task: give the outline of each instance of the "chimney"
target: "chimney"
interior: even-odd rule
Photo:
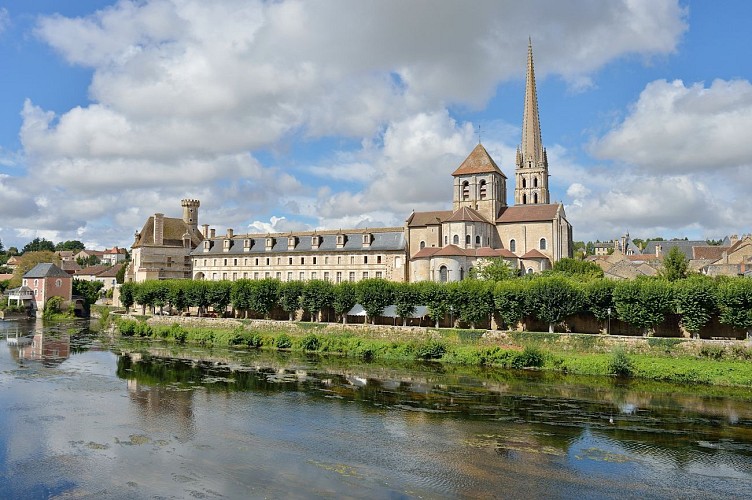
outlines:
[[[726,251],[725,250],[722,254],[722,260],[724,265],[728,265],[728,252]]]
[[[234,232],[235,231],[231,228],[227,228],[227,238],[233,238]]]
[[[203,224],[202,227],[202,234],[204,238],[208,238],[209,236],[209,225],[207,224]]]
[[[214,239],[215,237],[216,230],[213,227],[211,230],[210,228],[210,233],[209,235],[210,239]]]
[[[656,257],[661,257],[662,253],[662,246],[659,244],[657,244],[655,248],[655,251]]]
[[[153,237],[155,245],[160,245],[160,246],[164,244],[164,214],[160,213],[154,213],[154,232]]]

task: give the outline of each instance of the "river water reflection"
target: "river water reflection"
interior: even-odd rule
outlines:
[[[604,380],[423,365],[396,366],[238,350],[181,349],[157,344],[103,344],[81,324],[47,325],[0,321],[0,333],[12,338],[0,342],[0,498],[341,498],[491,498],[661,498],[742,498],[752,493],[752,393],[743,390],[716,397],[693,395],[693,388],[673,385],[617,384]]]

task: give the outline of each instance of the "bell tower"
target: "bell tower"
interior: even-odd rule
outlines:
[[[461,165],[453,172],[454,182],[453,209],[455,211],[463,207],[473,208],[490,222],[495,221],[502,207],[506,206],[506,177],[487,152],[483,145],[479,143]]]
[[[516,152],[515,187],[515,205],[542,204],[550,204],[548,181],[549,176],[546,150],[542,144],[534,70],[532,45],[529,39],[525,97],[522,128],[522,141]]]

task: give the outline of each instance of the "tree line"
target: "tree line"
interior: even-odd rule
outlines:
[[[602,277],[550,272],[498,281],[471,279],[445,284],[432,282],[396,283],[376,278],[336,284],[320,280],[282,282],[276,279],[225,281],[168,280],[124,283],[121,287],[121,301],[127,309],[139,303],[143,310],[170,307],[180,312],[189,307],[197,308],[201,316],[211,309],[223,315],[231,306],[235,317],[262,316],[268,318],[277,307],[286,312],[291,321],[297,311],[302,310],[315,321],[333,312],[337,319],[345,322],[347,314],[355,304],[361,304],[367,315],[367,321],[379,317],[387,306],[394,305],[403,323],[415,314],[417,306],[426,306],[427,314],[436,325],[448,317],[472,328],[486,325],[493,316],[501,327],[514,329],[530,318],[548,324],[552,333],[555,325],[574,315],[592,316],[605,328],[610,320],[621,320],[648,335],[670,315],[677,315],[681,327],[695,336],[715,317],[721,323],[741,331],[752,330],[752,280],[745,278],[711,278],[697,274],[672,281],[661,277],[646,277],[628,281],[614,281]]]

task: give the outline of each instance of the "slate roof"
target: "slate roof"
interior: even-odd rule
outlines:
[[[483,146],[479,143],[470,154],[456,170],[451,174],[454,176],[467,175],[483,173],[497,173],[506,178],[502,171],[499,168]]]
[[[40,263],[23,275],[23,278],[34,278],[57,277],[64,277],[68,278],[71,276],[53,263]]]
[[[192,230],[191,226],[184,222],[182,218],[177,218],[163,217],[163,242],[165,246],[183,247],[183,236],[186,232],[191,235],[191,243],[193,247],[197,246],[204,239],[199,230]],[[152,215],[147,220],[132,247],[135,248],[146,245],[154,245],[154,216]],[[103,255],[104,251],[99,253]]]
[[[707,242],[703,240],[699,240],[693,241],[689,240],[661,241],[654,241],[650,240],[645,246],[642,253],[645,254],[651,254],[655,255],[657,245],[661,245],[663,255],[667,255],[670,250],[674,247],[678,247],[686,257],[689,260],[693,258],[693,247],[698,246],[707,246]]]
[[[563,211],[563,207],[559,204],[539,204],[535,205],[520,205],[510,206],[502,208],[496,222],[501,223],[533,222],[538,221],[548,221],[554,219],[559,209]]]
[[[336,231],[295,233],[283,233],[240,235],[235,235],[230,239],[231,245],[230,250],[224,251],[224,242],[227,238],[222,236],[211,239],[211,248],[206,252],[202,243],[191,252],[192,257],[230,255],[234,256],[243,255],[260,255],[273,253],[350,252],[402,251],[406,249],[406,244],[403,228],[379,228],[371,231],[367,230],[345,230],[340,233]],[[370,246],[364,247],[362,243],[362,234],[372,234],[372,240]],[[337,248],[336,238],[339,233],[346,236],[343,248]],[[312,248],[312,237],[315,235],[321,236],[321,241],[317,250]],[[288,249],[288,240],[290,236],[297,237],[297,243],[293,249]],[[266,241],[268,237],[274,238],[274,243],[271,250],[266,251]],[[253,243],[248,251],[244,251],[244,242],[248,238]]]

